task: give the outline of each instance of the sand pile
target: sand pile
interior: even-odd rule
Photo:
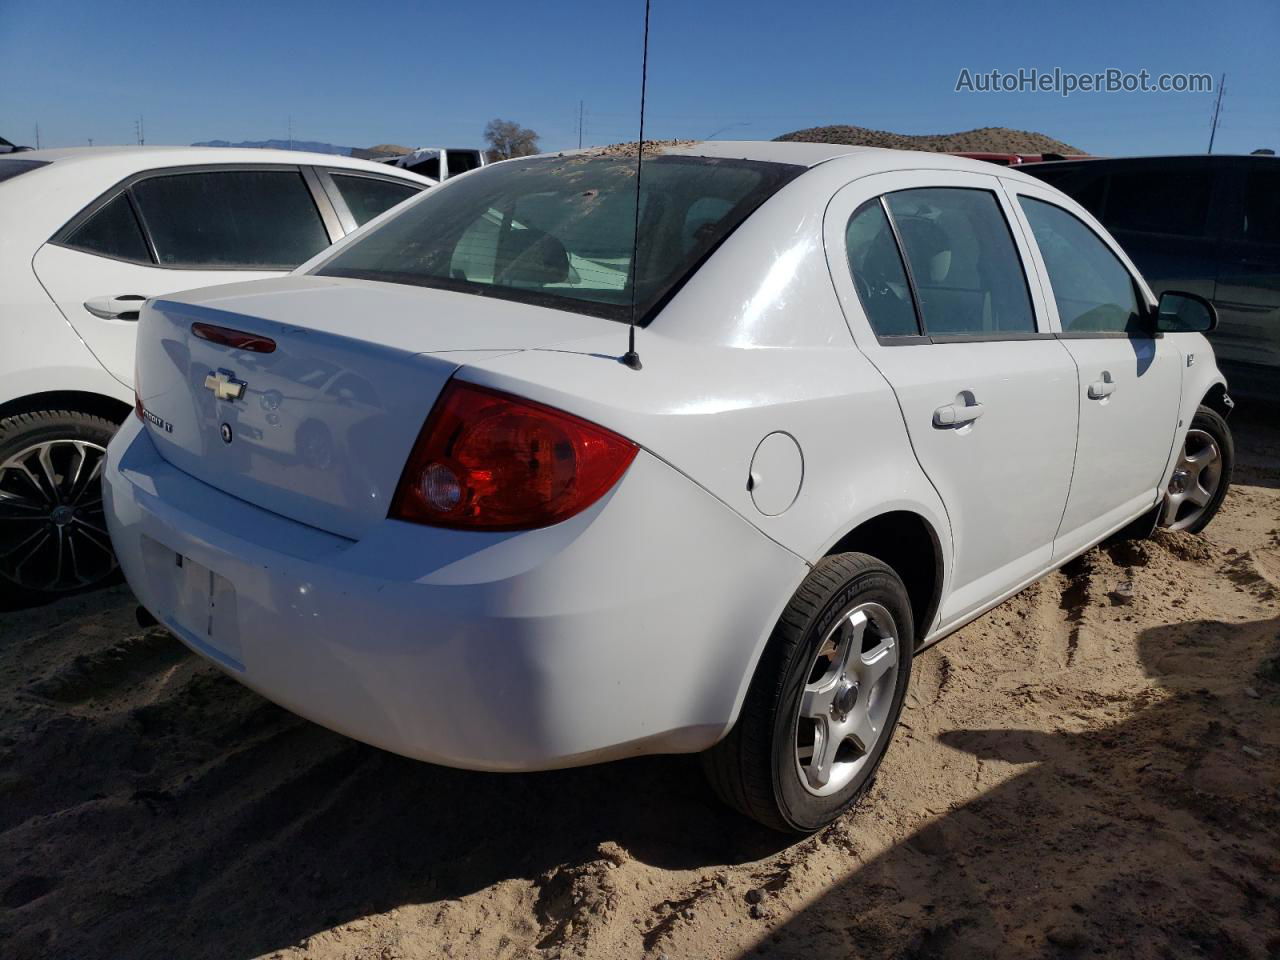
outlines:
[[[481,775],[431,767],[372,750],[290,716],[202,664],[160,631],[137,629],[125,587],[0,617],[0,940],[11,957],[247,958],[738,957],[1271,957],[1280,951],[1280,468],[1274,427],[1237,421],[1242,481],[1205,537],[1163,533],[1150,542],[1100,547],[1007,602],[918,659],[902,727],[867,801],[821,834],[794,844],[721,809],[703,785],[695,758],[652,758],[588,769],[526,776]]]

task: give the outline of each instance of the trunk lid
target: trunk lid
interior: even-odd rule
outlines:
[[[444,291],[367,282],[306,277],[221,286],[154,301],[142,312],[137,353],[139,386],[149,432],[161,456],[181,470],[214,487],[280,515],[354,540],[384,517],[413,444],[439,392],[455,370],[465,362],[584,336],[611,322],[548,309]],[[193,324],[208,324],[270,339],[276,346],[271,352],[254,352],[195,336]]]

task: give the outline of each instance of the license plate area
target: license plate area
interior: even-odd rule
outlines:
[[[244,670],[236,607],[236,591],[231,581],[192,559],[144,536],[143,549],[149,576],[154,614],[167,626],[188,643],[219,663],[239,671]]]

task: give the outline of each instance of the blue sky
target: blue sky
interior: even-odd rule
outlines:
[[[291,118],[295,137],[344,144],[479,144],[485,122],[494,116],[516,120],[539,131],[546,150],[576,145],[577,103],[584,101],[588,144],[635,138],[643,0],[433,3],[272,0],[190,3],[183,0],[0,0],[0,136],[32,143],[37,122],[44,146],[133,142],[135,117],[144,116],[147,143],[284,138]],[[1019,68],[1227,73],[1227,92],[1215,152],[1280,146],[1280,1],[1134,3],[1113,0],[879,3],[730,0],[654,0],[651,31],[648,134],[657,137],[723,138],[767,139],[791,129],[829,123],[848,123],[907,133],[949,132],[994,125],[1041,131],[1091,152],[1110,154],[1201,152],[1207,147],[1212,94],[966,94],[953,92],[959,72]]]

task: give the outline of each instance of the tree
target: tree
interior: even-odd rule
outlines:
[[[539,136],[535,131],[522,127],[516,122],[498,119],[493,119],[486,126],[484,136],[489,145],[491,159],[500,160],[535,154],[539,151]]]

